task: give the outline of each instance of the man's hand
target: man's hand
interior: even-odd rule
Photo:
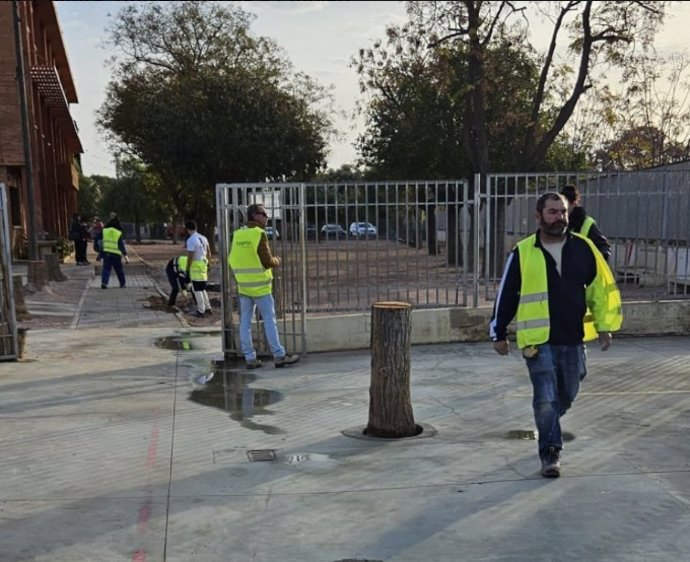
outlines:
[[[124,255],[124,259],[125,263],[129,264],[129,257],[126,255]]]
[[[494,350],[500,355],[507,355],[509,352],[509,344],[508,340],[503,340],[499,341],[495,341],[493,345],[494,346]]]
[[[598,340],[602,351],[605,351],[609,349],[612,343],[612,335],[610,332],[598,333]]]

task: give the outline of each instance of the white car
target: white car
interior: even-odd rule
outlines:
[[[360,237],[377,236],[377,230],[375,226],[368,222],[353,222],[349,228],[349,232],[351,236]]]
[[[270,225],[265,227],[265,231],[269,239],[276,239],[276,240],[280,239],[280,234],[277,229]]]

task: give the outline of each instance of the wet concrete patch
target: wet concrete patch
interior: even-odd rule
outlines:
[[[283,396],[280,392],[273,390],[249,387],[257,378],[253,375],[237,369],[234,363],[230,364],[220,361],[213,361],[212,370],[207,374],[193,377],[192,382],[193,388],[189,395],[189,400],[203,405],[217,408],[228,412],[231,419],[247,429],[258,430],[268,434],[281,434],[285,432],[274,426],[258,423],[253,419],[258,416],[273,415],[267,406],[282,400]]]
[[[221,331],[212,331],[210,332],[184,332],[174,336],[168,336],[156,339],[153,344],[158,348],[180,351],[188,351],[202,349],[202,346],[199,345],[201,339],[204,339],[220,337]]]

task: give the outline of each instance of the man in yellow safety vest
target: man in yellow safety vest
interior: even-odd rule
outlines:
[[[611,252],[611,247],[606,237],[601,233],[595,220],[587,214],[585,210],[580,204],[580,194],[576,187],[572,185],[565,185],[560,192],[568,200],[568,227],[571,232],[575,232],[589,238],[600,251],[605,260],[609,259]]]
[[[274,300],[272,294],[272,269],[280,265],[280,258],[272,255],[265,229],[268,219],[265,207],[260,204],[250,204],[247,209],[247,222],[245,226],[235,231],[233,235],[229,257],[229,264],[234,276],[239,294],[240,316],[240,326],[239,331],[241,350],[245,358],[247,369],[261,368],[262,362],[258,358],[252,341],[251,326],[252,319],[257,308],[263,321],[265,335],[273,356],[275,367],[284,367],[299,362],[299,355],[288,355],[279,340]]]
[[[533,389],[533,409],[538,435],[538,450],[542,465],[541,474],[545,477],[558,477],[560,473],[560,454],[563,447],[560,420],[573,403],[579,391],[580,383],[586,375],[585,346],[583,342],[598,338],[602,350],[608,350],[612,340],[611,332],[619,329],[622,321],[621,298],[613,276],[601,254],[589,239],[568,230],[567,200],[559,193],[549,192],[538,198],[535,216],[538,226],[537,232],[518,243],[509,256],[499,287],[489,331],[496,352],[503,356],[509,353],[507,334],[508,326],[515,316],[517,345],[526,361]]]

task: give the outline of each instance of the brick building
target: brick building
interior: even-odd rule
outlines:
[[[81,146],[76,125],[71,116],[69,105],[78,101],[54,5],[51,0],[0,2],[0,114],[0,183],[7,185],[12,233],[13,256],[17,258],[27,257],[31,212],[36,233],[35,239],[67,237],[71,215],[76,212]],[[29,189],[23,135],[17,65],[13,3],[17,5],[23,55],[33,181],[33,189]],[[33,191],[33,202],[28,196]]]

